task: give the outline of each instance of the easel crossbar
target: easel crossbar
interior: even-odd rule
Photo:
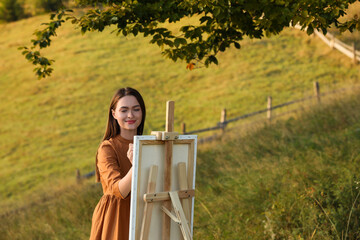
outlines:
[[[147,202],[167,201],[169,201],[171,200],[169,193],[170,192],[161,192],[157,193],[150,193],[144,194],[144,201]],[[184,199],[194,197],[195,195],[195,190],[193,189],[188,189],[190,190],[185,190],[175,191],[177,192],[180,199]]]

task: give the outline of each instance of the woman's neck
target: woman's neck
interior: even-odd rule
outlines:
[[[129,140],[133,140],[133,138],[136,134],[137,132],[136,128],[135,130],[127,130],[121,129],[120,135],[125,139]]]

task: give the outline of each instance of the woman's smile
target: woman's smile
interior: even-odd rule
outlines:
[[[141,123],[142,119],[142,113],[141,108],[139,103],[135,97],[130,95],[131,96],[125,96],[121,98],[118,102],[116,107],[113,111],[113,116],[117,121],[119,125],[121,130],[120,132],[121,136],[126,137],[130,132],[129,136],[133,136],[137,129]]]

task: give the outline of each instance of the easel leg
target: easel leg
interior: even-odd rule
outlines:
[[[170,197],[172,202],[175,213],[180,221],[180,228],[182,232],[184,240],[192,240],[191,233],[188,222],[187,221],[182,207],[180,201],[179,197],[177,192],[169,192]]]
[[[147,240],[149,235],[152,211],[153,207],[153,203],[148,203],[146,202],[144,207],[144,211],[142,223],[140,238],[140,240]],[[149,176],[147,189],[147,193],[153,193],[155,192],[157,176],[158,172],[158,166],[154,165],[152,167],[151,165]]]
[[[173,145],[173,141],[166,141],[165,144],[165,164],[164,185],[164,191],[170,191],[171,189],[171,171],[172,161]],[[171,222],[167,215],[164,212],[163,217],[162,238],[162,240],[169,240],[170,238],[170,232]],[[169,201],[164,201],[163,206],[167,209],[171,211],[171,202]]]
[[[186,164],[183,162],[182,162],[178,164],[178,181],[180,186],[180,190],[184,190],[188,189],[187,177],[186,170]],[[190,223],[190,203],[190,199],[183,199],[181,200],[182,204],[186,219],[187,219],[188,223]]]
[[[164,191],[171,191],[171,169],[172,165],[173,149],[173,141],[165,141],[165,161],[164,184]],[[167,101],[166,110],[166,127],[165,131],[168,132],[173,132],[174,128],[174,101]],[[163,217],[162,240],[169,240],[170,238],[170,230],[171,222],[170,220],[164,212]],[[163,205],[166,209],[171,210],[171,204],[169,201],[165,201]]]

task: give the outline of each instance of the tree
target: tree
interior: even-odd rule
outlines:
[[[316,29],[326,33],[330,25],[342,31],[360,29],[360,22],[357,17],[342,23],[337,19],[346,14],[346,8],[357,0],[250,0],[140,0],[78,0],[79,5],[92,5],[83,16],[76,17],[71,10],[63,10],[51,15],[50,20],[45,29],[35,32],[36,37],[32,42],[31,48],[23,47],[23,53],[29,61],[38,66],[35,70],[39,78],[49,76],[53,70],[50,66],[53,61],[41,56],[39,50],[46,47],[50,46],[51,38],[56,35],[56,30],[66,21],[70,21],[83,33],[90,31],[102,31],[107,27],[115,25],[117,34],[127,35],[131,34],[135,36],[139,34],[152,37],[150,43],[157,44],[162,50],[164,56],[175,61],[179,59],[184,60],[189,64],[191,69],[195,61],[201,62],[206,66],[212,63],[218,64],[216,56],[219,52],[223,52],[233,46],[239,50],[240,42],[245,36],[258,39],[275,34],[279,34],[286,27],[298,25],[310,35]],[[177,34],[162,25],[162,23],[176,23],[186,17],[196,17],[200,20],[197,25],[181,25]]]
[[[3,21],[8,22],[15,21],[21,19],[24,15],[24,9],[22,5],[16,0],[2,0],[4,1],[0,2],[0,20],[5,20]]]

